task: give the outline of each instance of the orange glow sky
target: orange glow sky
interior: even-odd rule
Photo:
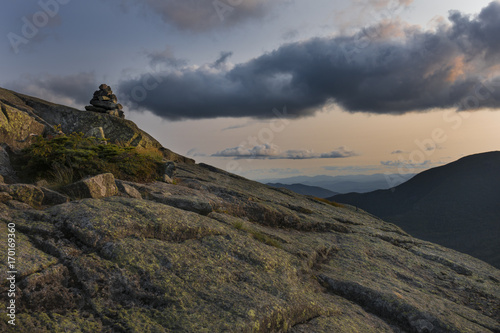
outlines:
[[[208,0],[179,1],[175,0],[90,0],[66,2],[47,11],[36,1],[10,1],[4,4],[0,17],[0,29],[5,32],[0,53],[3,65],[0,86],[83,110],[100,83],[108,83],[125,106],[126,118],[132,120],[171,150],[252,179],[276,178],[301,175],[328,175],[419,172],[457,159],[466,155],[500,149],[500,110],[485,109],[488,104],[497,105],[498,101],[473,90],[447,90],[447,86],[473,79],[481,81],[500,77],[500,61],[497,40],[454,36],[444,43],[457,43],[440,55],[421,53],[421,73],[410,63],[390,71],[412,55],[407,50],[419,42],[412,39],[427,34],[440,37],[460,22],[451,20],[450,10],[456,10],[470,26],[478,19],[482,10],[500,2],[496,0],[314,0],[243,0],[222,17]],[[360,43],[345,66],[353,65],[351,75],[345,74],[333,54],[342,38],[350,38],[375,28],[367,44]],[[136,104],[129,91],[157,77],[174,83],[150,90],[143,104]],[[312,79],[299,69],[308,59],[308,51],[320,62],[325,54],[335,66],[326,65],[324,72],[311,61]],[[454,103],[469,97],[478,101],[477,110],[457,113]],[[272,122],[273,108],[281,110],[286,105],[295,118]],[[241,158],[242,152],[258,149],[269,154],[268,158]],[[34,31],[25,27],[26,21],[51,16]],[[437,83],[438,91],[425,85],[412,86],[413,79]],[[355,76],[367,75],[348,91],[343,87]],[[406,95],[418,109],[400,108]],[[395,46],[390,53],[374,47],[380,43]],[[500,33],[500,17],[487,21]],[[411,87],[395,97],[390,93],[401,87]],[[296,95],[311,90],[304,98],[294,105]],[[473,47],[493,52],[476,55]],[[293,90],[295,81],[307,88]],[[457,91],[461,94],[450,101],[446,99]],[[384,111],[386,105],[396,105],[395,110]],[[384,75],[377,76],[377,69],[384,66]],[[488,88],[498,96],[498,85]],[[433,102],[430,110],[425,103],[429,97]],[[429,144],[434,135],[441,142]],[[444,95],[445,106],[437,104]],[[490,15],[500,15],[490,7]],[[380,51],[381,57],[373,56],[372,52]],[[349,112],[363,108],[363,113]],[[299,154],[305,158],[288,158]]]

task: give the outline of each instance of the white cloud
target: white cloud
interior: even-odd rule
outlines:
[[[280,151],[278,146],[271,144],[262,144],[249,148],[241,146],[230,148],[225,149],[214,154],[211,156],[220,157],[224,157],[247,158],[266,158],[275,157],[279,155]]]
[[[410,160],[390,160],[388,161],[381,161],[380,163],[385,166],[390,167],[399,167],[406,168],[410,167],[415,168],[421,168],[430,166],[432,164],[430,160],[426,160],[420,163],[416,163]]]
[[[218,157],[231,157],[237,159],[249,159],[253,158],[258,159],[315,159],[338,158],[343,158],[355,156],[358,154],[345,147],[340,147],[330,152],[324,153],[316,153],[312,150],[302,149],[281,151],[278,146],[271,144],[264,144],[256,146],[250,148],[242,146],[225,149],[214,154],[211,156]]]

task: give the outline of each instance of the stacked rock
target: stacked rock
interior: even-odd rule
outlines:
[[[95,91],[92,99],[90,102],[91,105],[85,107],[86,110],[96,112],[105,113],[122,118],[124,118],[123,106],[117,103],[117,97],[113,93],[111,87],[105,84],[101,84],[98,91]]]

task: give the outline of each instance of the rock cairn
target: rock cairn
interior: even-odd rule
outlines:
[[[95,112],[106,113],[120,118],[124,118],[123,106],[117,103],[117,97],[113,93],[111,87],[105,84],[101,84],[99,87],[99,90],[95,91],[93,97],[90,102],[91,105],[85,107],[86,110]]]

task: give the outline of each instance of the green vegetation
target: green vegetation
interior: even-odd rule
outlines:
[[[272,246],[277,248],[281,248],[282,247],[280,242],[263,233],[259,231],[252,230],[248,230],[248,231],[252,236],[255,239],[267,245]]]
[[[282,247],[281,243],[275,239],[261,232],[244,226],[243,222],[239,221],[237,221],[233,223],[233,227],[238,230],[246,231],[247,232],[256,240],[267,245],[282,249]]]
[[[237,221],[233,223],[233,227],[238,230],[242,230],[243,228],[243,222],[241,221]]]
[[[149,182],[160,178],[162,171],[162,154],[156,149],[151,148],[147,149],[130,146],[111,144],[102,139],[91,137],[86,137],[81,133],[73,133],[69,135],[64,134],[45,138],[41,136],[36,137],[32,145],[24,149],[17,162],[21,171],[21,177],[28,180],[46,179],[56,187],[65,185],[78,180],[84,177],[109,172],[119,179],[140,182]]]
[[[322,202],[335,207],[341,208],[345,208],[345,205],[325,199],[316,197],[313,198],[316,200]]]

